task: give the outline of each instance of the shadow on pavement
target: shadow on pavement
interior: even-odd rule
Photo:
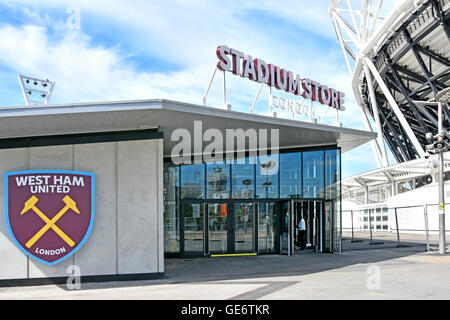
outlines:
[[[273,277],[284,277],[306,275],[350,266],[358,264],[372,264],[404,257],[424,252],[424,246],[415,246],[398,248],[394,247],[390,248],[377,248],[373,250],[365,250],[345,251],[341,254],[337,254],[306,252],[296,252],[293,256],[279,255],[264,255],[240,257],[223,257],[217,258],[205,257],[184,259],[178,258],[165,259],[165,274],[164,279],[156,280],[150,280],[96,283],[84,283],[81,290],[86,290],[141,286],[154,286],[159,285],[217,281],[244,280],[248,283],[264,283],[264,278]],[[282,285],[291,285],[287,278],[279,282],[272,279],[273,286]],[[252,299],[257,297],[246,297],[235,297]],[[61,289],[66,290],[66,286],[60,285]]]
[[[414,246],[413,247],[397,248],[389,248],[365,251],[349,251],[342,254],[332,254],[308,252],[297,254],[290,257],[278,255],[263,255],[251,257],[198,258],[194,259],[166,259],[165,264],[166,273],[165,271],[166,278],[179,282],[230,280],[271,277],[277,276],[281,277],[286,276],[303,275],[325,271],[363,263],[371,264],[403,257],[423,252],[425,248]]]

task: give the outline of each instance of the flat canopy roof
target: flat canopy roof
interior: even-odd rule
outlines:
[[[375,138],[377,133],[303,121],[299,121],[220,109],[160,99],[147,100],[108,102],[101,102],[38,106],[25,106],[0,108],[0,139],[36,136],[41,136],[112,131],[133,130],[148,128],[157,128],[164,133],[164,156],[169,156],[173,146],[179,142],[170,140],[173,130],[180,128],[188,129],[193,137],[194,121],[202,121],[202,131],[212,128],[219,129],[225,138],[225,129],[279,129],[279,149],[337,145],[345,152],[361,145]]]
[[[408,161],[382,168],[375,169],[352,176],[342,180],[342,185],[343,193],[354,191],[365,191],[367,187],[391,187],[393,182],[394,183],[410,181],[414,179],[429,175],[433,175],[438,170],[433,166],[436,159],[434,155],[432,158],[426,159],[422,158]],[[450,172],[450,151],[443,153],[444,159],[444,172]]]

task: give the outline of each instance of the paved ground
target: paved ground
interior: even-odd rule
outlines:
[[[159,280],[82,284],[81,290],[69,290],[64,286],[48,286],[0,288],[0,299],[189,299],[327,299],[450,299],[450,255],[440,256],[432,252],[424,252],[423,247],[408,247],[404,248],[378,248],[370,250],[359,250],[347,251],[341,255],[306,253],[300,253],[291,257],[275,255],[248,257],[181,259],[166,259],[166,278]]]

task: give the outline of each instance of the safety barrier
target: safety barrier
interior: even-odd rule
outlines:
[[[379,247],[399,247],[422,246],[428,251],[433,251],[438,249],[439,237],[439,227],[438,204],[432,204],[405,206],[391,207],[381,204],[372,204],[360,209],[354,210],[342,210],[342,224],[343,242],[344,250],[371,248],[376,245]],[[450,206],[446,206],[446,239],[449,240],[450,236]]]

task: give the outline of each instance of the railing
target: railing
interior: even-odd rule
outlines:
[[[342,210],[342,226],[343,238],[347,240],[345,249],[349,250],[353,247],[361,247],[361,245],[351,245],[354,243],[359,243],[364,242],[370,245],[379,245],[400,247],[409,246],[425,246],[427,251],[431,251],[437,248],[439,241],[439,223],[438,204],[432,204],[405,206],[389,207],[381,204],[378,206],[367,206],[363,208],[355,210]],[[446,213],[447,239],[450,239],[450,206],[446,206]]]

